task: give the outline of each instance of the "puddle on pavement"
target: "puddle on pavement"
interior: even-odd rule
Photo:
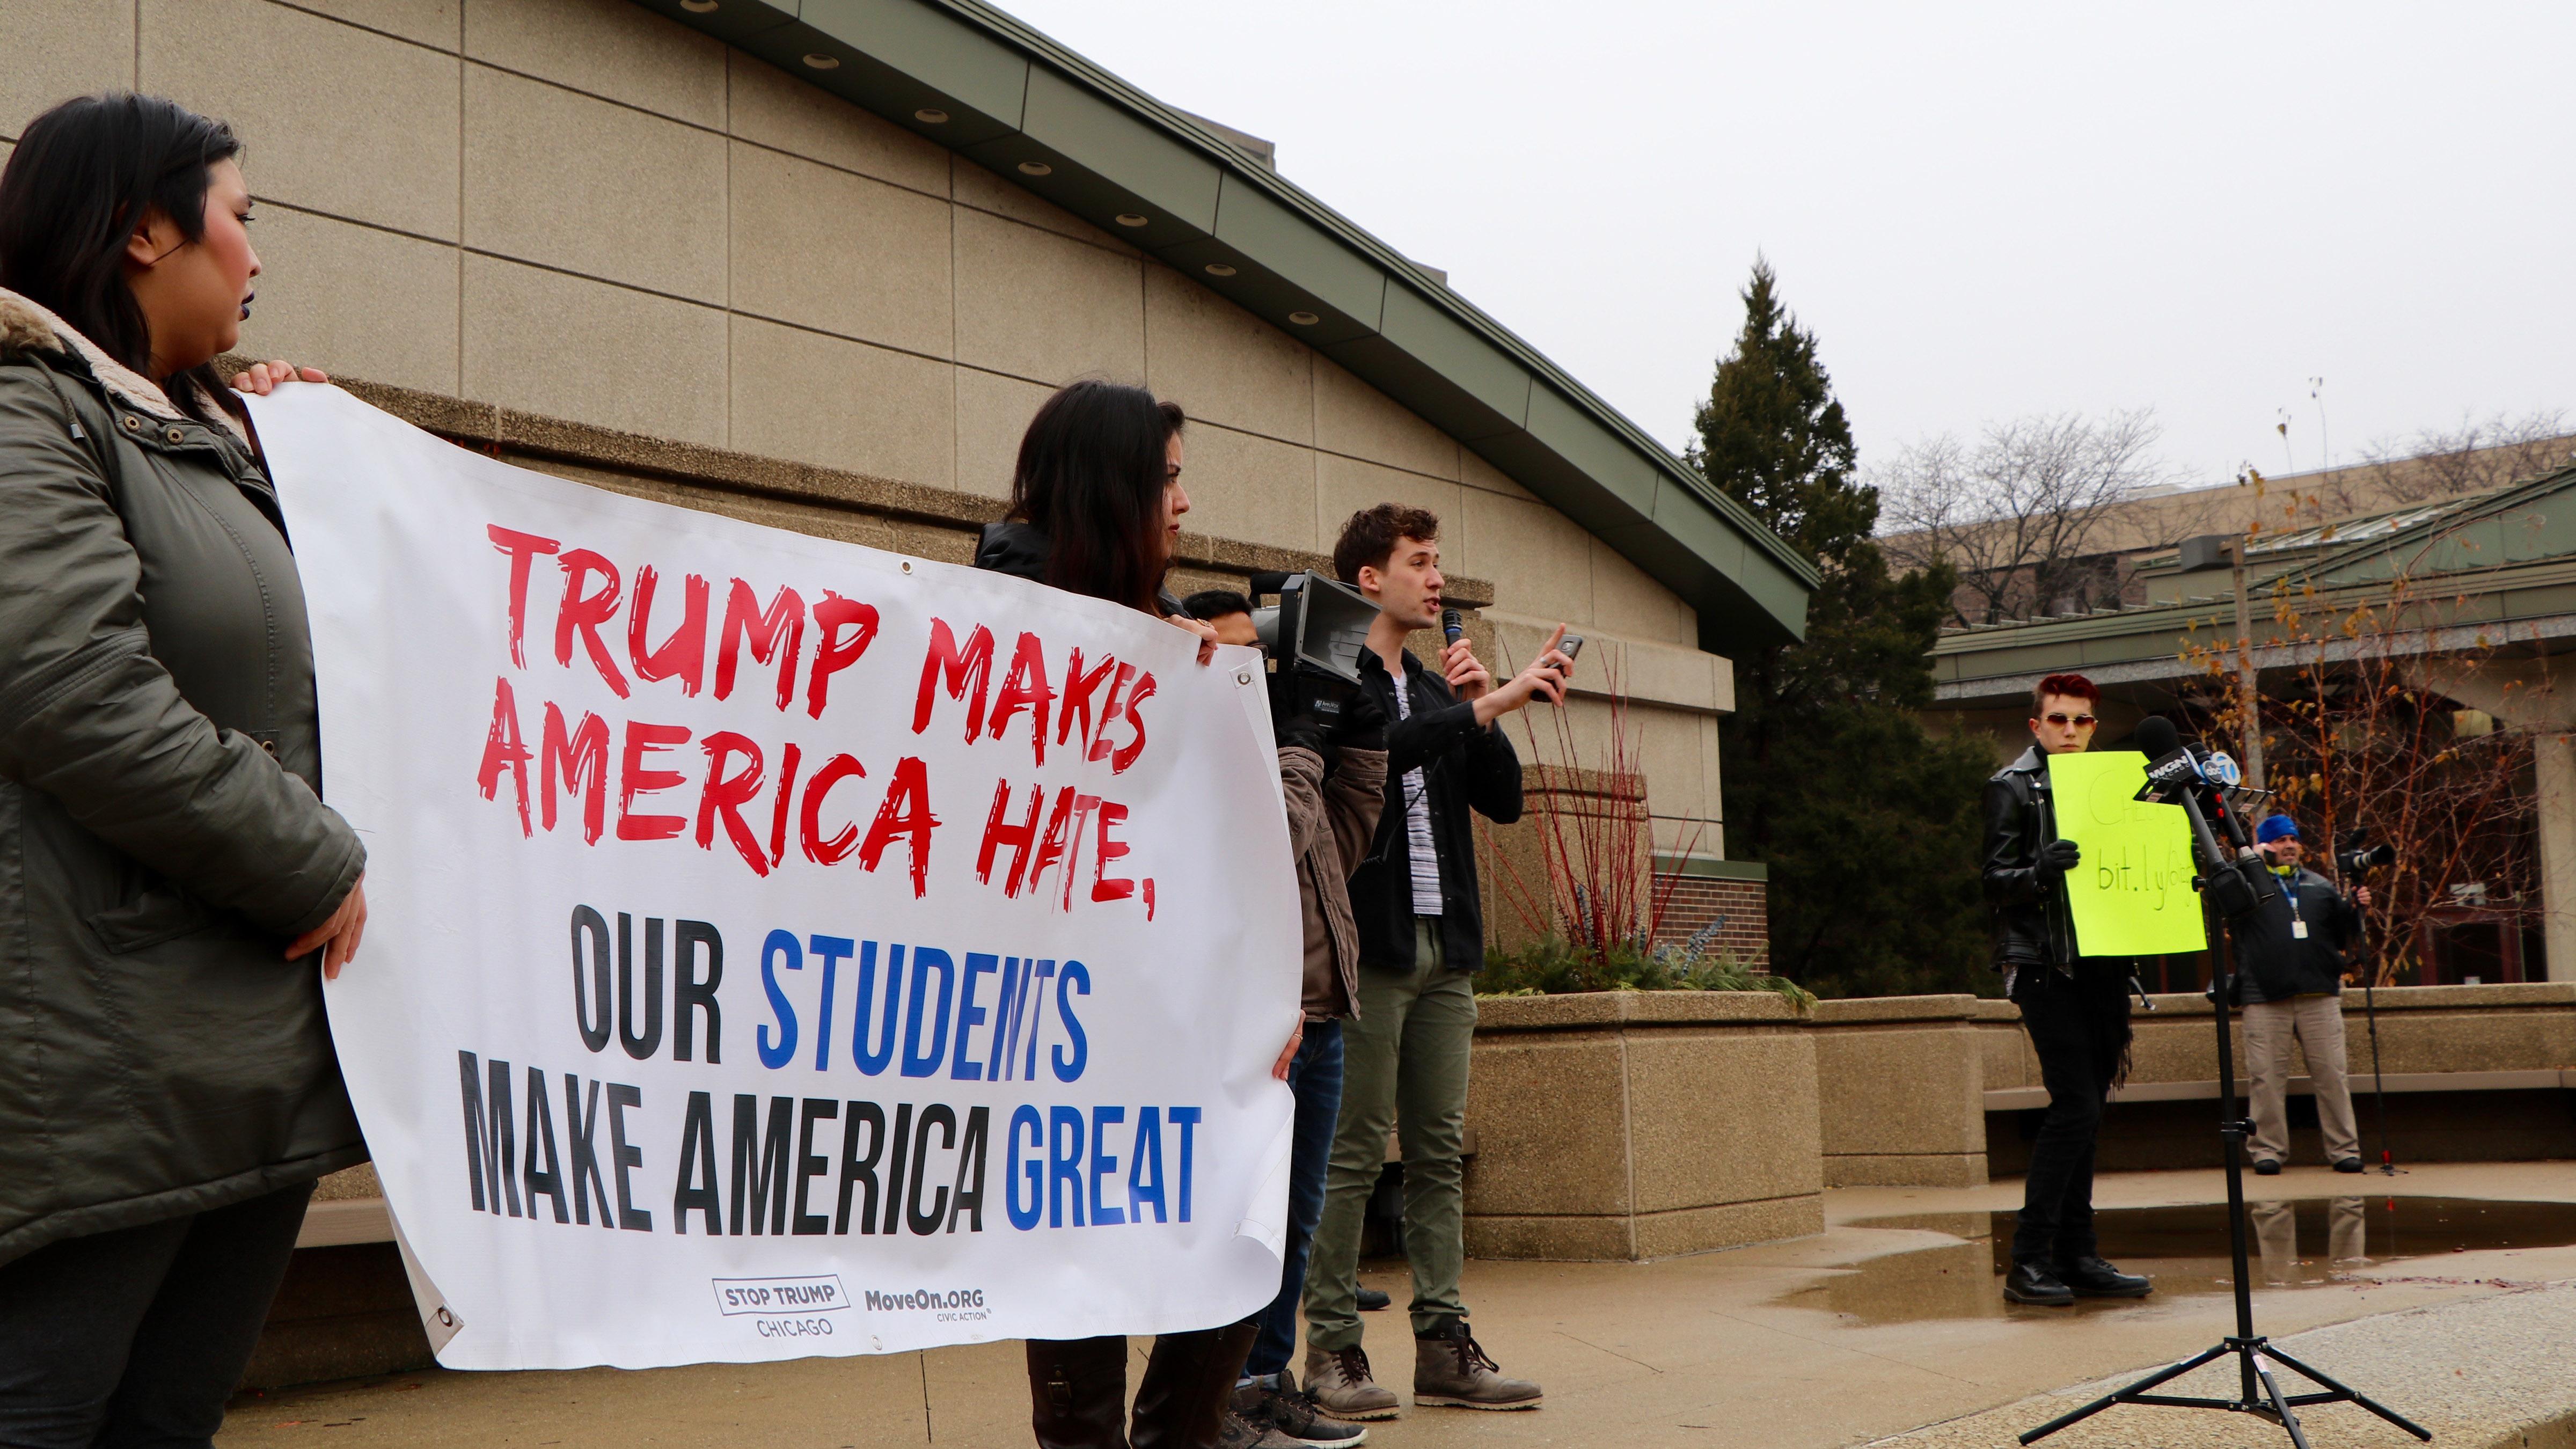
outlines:
[[[2324,1284],[2346,1278],[2356,1269],[2471,1251],[2576,1245],[2576,1204],[2357,1195],[2248,1204],[2249,1250],[2258,1287],[2275,1290]],[[1858,1325],[1978,1318],[2063,1310],[2017,1308],[2001,1300],[1999,1280],[2008,1267],[2013,1212],[1912,1214],[1854,1221],[1849,1227],[1935,1231],[1964,1240],[1880,1257],[1776,1300],[1780,1305],[1828,1311]],[[2101,1210],[2096,1219],[2104,1256],[2124,1269],[2153,1277],[2156,1300],[2222,1295],[2232,1290],[2225,1203]],[[2075,1312],[2115,1310],[2130,1306],[2118,1301],[2079,1300]]]

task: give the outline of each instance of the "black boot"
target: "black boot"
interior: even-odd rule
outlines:
[[[2056,1268],[2056,1278],[2078,1297],[2130,1298],[2147,1296],[2152,1290],[2151,1280],[2142,1276],[2125,1274],[2099,1256],[2087,1256]]]
[[[1134,1403],[1131,1437],[1132,1449],[1214,1449],[1234,1388],[1259,1332],[1256,1324],[1246,1322],[1224,1327],[1158,1336]]]
[[[2037,1263],[2015,1263],[2006,1279],[2002,1294],[2012,1303],[2044,1306],[2068,1306],[2074,1302],[2074,1292],[2046,1268]]]
[[[1129,1449],[1125,1431],[1126,1340],[1122,1335],[1063,1341],[1029,1340],[1025,1345],[1032,1401],[1032,1420],[1037,1449]]]

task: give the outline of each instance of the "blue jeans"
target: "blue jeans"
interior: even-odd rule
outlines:
[[[1260,1331],[1243,1372],[1248,1375],[1274,1375],[1288,1366],[1296,1339],[1296,1324],[1311,1240],[1321,1215],[1326,1175],[1341,1102],[1344,1060],[1340,1021],[1307,1022],[1304,1038],[1287,1077],[1295,1102],[1282,1282],[1278,1295],[1256,1318]]]

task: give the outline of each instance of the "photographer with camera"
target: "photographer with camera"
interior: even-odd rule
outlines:
[[[1462,638],[1451,642],[1431,669],[1404,647],[1412,632],[1442,625],[1437,517],[1418,508],[1382,503],[1348,519],[1334,548],[1335,571],[1378,607],[1359,661],[1363,688],[1387,715],[1388,776],[1378,837],[1350,881],[1360,949],[1358,1011],[1343,1033],[1348,1074],[1306,1290],[1308,1389],[1334,1418],[1390,1419],[1402,1412],[1398,1395],[1374,1381],[1361,1341],[1356,1277],[1364,1208],[1382,1170],[1389,1128],[1399,1127],[1404,1169],[1404,1247],[1412,1266],[1415,1404],[1496,1410],[1536,1408],[1543,1395],[1537,1383],[1503,1377],[1471,1334],[1458,1290],[1463,1250],[1463,1142],[1470,1050],[1476,1018],[1473,975],[1483,962],[1483,937],[1470,810],[1507,825],[1522,814],[1521,763],[1496,721],[1536,699],[1560,703],[1573,661],[1558,649],[1562,627],[1526,670],[1498,685]]]
[[[1342,1023],[1357,1013],[1359,947],[1346,882],[1370,844],[1382,812],[1386,762],[1383,708],[1366,692],[1353,693],[1329,731],[1298,707],[1300,697],[1285,678],[1273,677],[1271,699],[1279,766],[1303,913],[1305,1030],[1286,1079],[1296,1099],[1281,1284],[1275,1299],[1256,1318],[1260,1331],[1236,1385],[1234,1407],[1240,1421],[1266,1433],[1247,1442],[1275,1449],[1286,1443],[1357,1446],[1368,1438],[1365,1426],[1322,1417],[1310,1394],[1299,1391],[1289,1369],[1310,1244],[1323,1204],[1326,1173],[1342,1098],[1343,1068]],[[1249,598],[1229,590],[1194,593],[1183,603],[1187,614],[1214,626],[1218,643],[1260,646]]]
[[[2152,1290],[2148,1278],[2122,1273],[2099,1256],[2092,1202],[2095,1143],[2108,1093],[2125,1074],[2130,1038],[2128,983],[2134,964],[2127,958],[2079,957],[2064,880],[2082,856],[2076,843],[2057,837],[2046,757],[2086,751],[2098,724],[2099,690],[2080,674],[2051,674],[2035,687],[2029,724],[2036,743],[1988,781],[1984,796],[1983,888],[1992,914],[1996,965],[2003,975],[2005,995],[2019,1006],[2050,1100],[2034,1144],[2004,1294],[2011,1303],[2068,1306],[2076,1297],[2139,1298]]]
[[[2294,1039],[2303,1051],[2313,1087],[2326,1156],[2339,1173],[2364,1171],[2346,1073],[2346,1053],[2340,996],[2350,952],[2360,939],[2361,921],[2356,907],[2370,904],[2368,887],[2357,887],[2350,902],[2324,877],[2302,866],[2304,850],[2298,826],[2287,815],[2273,815],[2258,825],[2256,839],[2282,889],[2236,931],[2238,1004],[2241,1008],[2255,1129],[2250,1152],[2257,1175],[2278,1175],[2288,1154],[2286,1098]]]

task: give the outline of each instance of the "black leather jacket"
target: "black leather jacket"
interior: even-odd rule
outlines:
[[[2077,955],[2060,876],[2039,870],[2039,850],[2055,833],[2044,755],[2035,745],[1990,778],[1983,794],[1984,846],[1981,863],[1983,891],[1990,908],[1995,964],[2000,969],[2030,965],[2071,967]]]

